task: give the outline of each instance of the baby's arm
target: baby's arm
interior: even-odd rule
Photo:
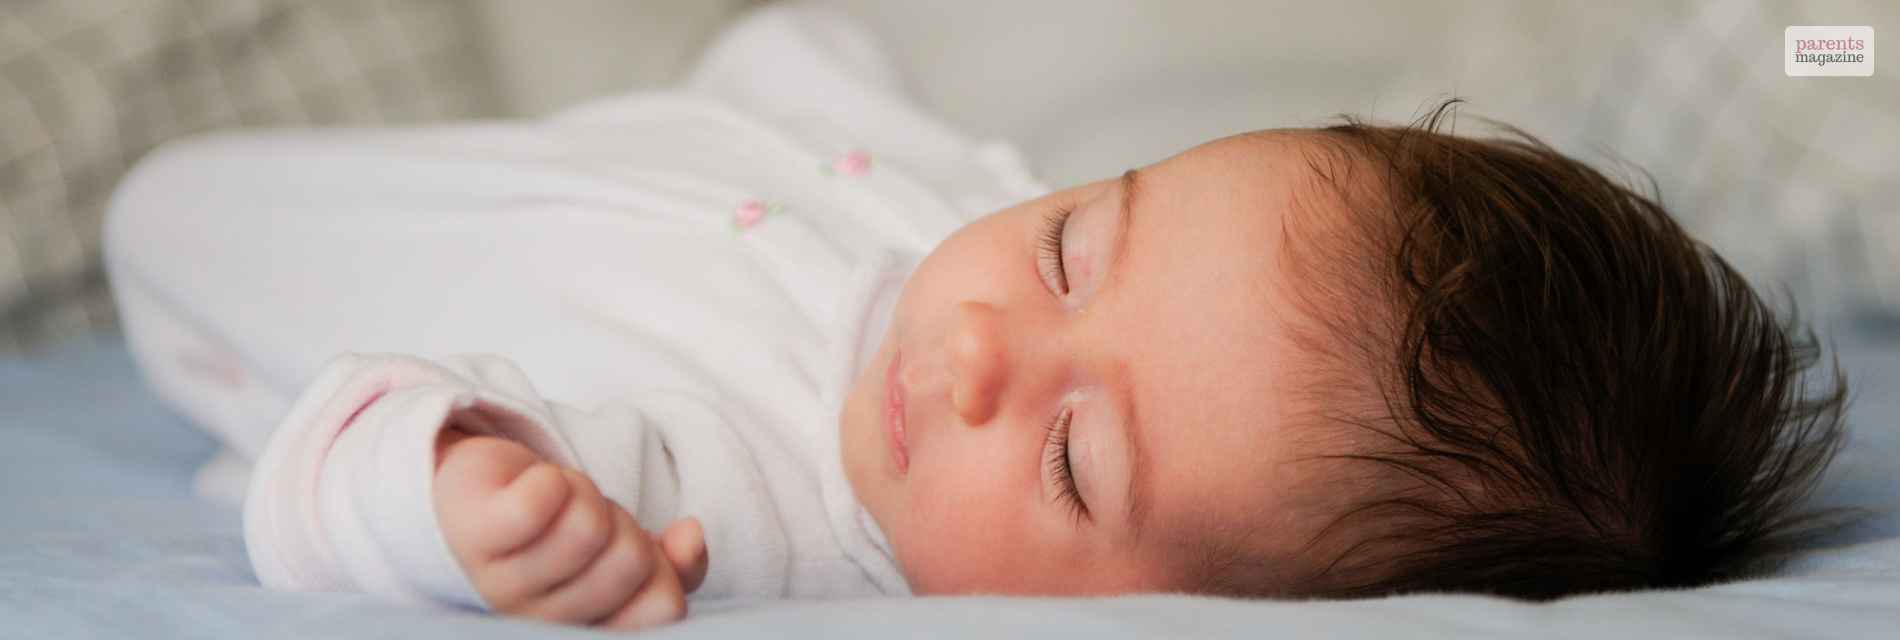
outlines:
[[[707,571],[707,553],[700,524],[691,518],[675,521],[657,538],[644,531],[626,510],[601,494],[592,481],[579,471],[548,462],[521,444],[506,439],[445,429],[439,438],[434,500],[444,538],[475,588],[494,611],[549,621],[632,629],[670,623],[686,615],[686,595],[698,587]]]
[[[648,624],[682,615],[678,600],[704,579],[706,544],[697,524],[677,524],[658,540],[637,527],[624,509],[603,496],[593,482],[562,470],[569,467],[621,479],[607,490],[635,513],[655,512],[651,523],[677,512],[665,480],[676,470],[671,460],[657,460],[648,446],[659,446],[645,417],[629,411],[582,412],[540,398],[521,370],[505,358],[473,355],[444,357],[440,362],[397,354],[345,354],[325,366],[286,415],[256,465],[245,506],[245,543],[260,583],[274,589],[306,591],[362,591],[406,602],[454,605],[576,622]],[[613,451],[585,467],[570,438],[581,436],[592,451]],[[614,606],[599,616],[589,608]]]

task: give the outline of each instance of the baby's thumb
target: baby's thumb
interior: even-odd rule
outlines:
[[[702,583],[708,570],[708,555],[702,526],[696,518],[690,517],[674,521],[660,534],[660,546],[678,573],[684,592],[693,593]]]

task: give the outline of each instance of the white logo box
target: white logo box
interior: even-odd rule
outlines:
[[[1788,26],[1784,31],[1784,71],[1787,76],[1870,76],[1874,73],[1875,35],[1872,26]]]

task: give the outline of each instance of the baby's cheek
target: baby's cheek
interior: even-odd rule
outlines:
[[[906,540],[897,541],[897,552],[913,591],[921,593],[1021,592],[1025,560],[1034,557],[1035,535],[1021,501],[987,491],[981,482],[966,481],[961,483],[935,483],[931,486],[914,486]]]

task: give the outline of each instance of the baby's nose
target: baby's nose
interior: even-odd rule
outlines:
[[[1008,370],[1007,353],[999,309],[981,302],[967,301],[958,304],[954,312],[954,319],[946,346],[954,379],[951,396],[953,408],[964,423],[971,426],[980,426],[989,422],[996,413]]]

